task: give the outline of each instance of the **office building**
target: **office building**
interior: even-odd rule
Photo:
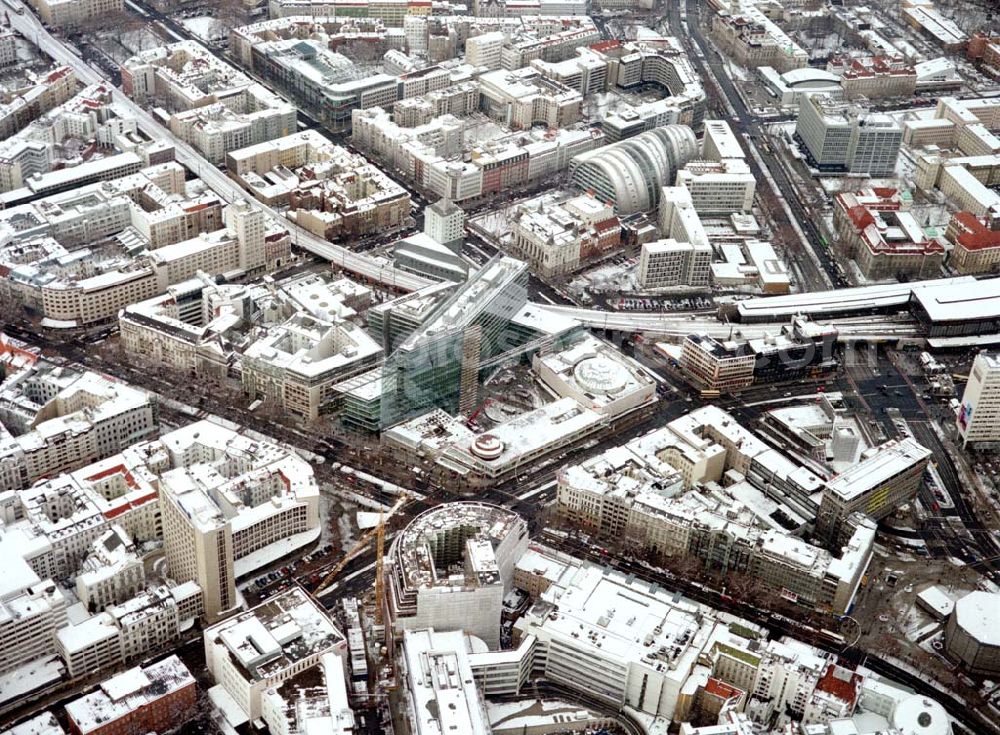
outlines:
[[[914,498],[921,485],[931,452],[911,438],[900,440],[892,440],[872,450],[856,465],[827,481],[823,487],[822,498],[816,520],[816,534],[835,546],[849,533],[847,519],[852,513],[860,512],[877,521],[884,518]]]
[[[449,282],[434,284],[372,306],[367,312],[369,332],[382,347],[387,354],[392,352],[436,312],[437,308],[455,292],[456,284]]]
[[[543,125],[552,129],[569,127],[580,119],[583,98],[580,93],[559,82],[544,77],[536,70],[529,66],[512,70],[501,70],[488,72],[479,76],[481,109],[492,118],[514,130],[529,129],[535,125]]]
[[[661,188],[674,180],[678,171],[697,155],[697,142],[692,129],[684,125],[667,125],[577,156],[572,161],[572,180],[577,187],[586,191],[592,190],[601,198],[612,203],[619,216],[657,208]]]
[[[795,134],[804,143],[809,163],[822,171],[837,171],[874,176],[889,176],[893,174],[903,132],[896,122],[887,116],[874,113],[865,113],[859,108],[835,101],[826,95],[818,94],[806,98],[800,103]]]
[[[691,161],[676,175],[675,185],[686,189],[690,192],[694,208],[701,215],[729,215],[735,213],[747,213],[752,209],[756,188],[756,180],[744,158],[730,158],[717,161]]]
[[[997,355],[982,352],[975,357],[956,418],[959,433],[964,445],[1000,441],[1000,359]]]
[[[645,243],[641,246],[637,282],[640,288],[648,290],[677,287],[707,287],[710,282],[710,268],[712,257],[712,248],[707,243],[699,244],[678,241],[671,238]]]
[[[696,246],[710,246],[709,239],[700,217],[694,207],[690,191],[683,187],[665,186],[661,190],[657,221],[661,236],[665,239],[673,239],[681,243],[690,243]]]
[[[490,261],[471,277],[387,358],[382,371],[381,424],[386,427],[434,408],[441,408],[450,412],[470,413],[478,403],[480,363],[517,347],[501,339],[511,321],[527,302],[527,269],[525,262],[506,257],[497,257]]]
[[[165,435],[158,442],[165,464],[158,483],[165,553],[171,577],[180,582],[194,580],[204,591],[204,612],[207,620],[213,622],[236,605],[235,579],[251,572],[277,554],[275,559],[315,540],[319,533],[318,487],[308,463],[276,445],[258,441],[203,420]]]
[[[503,598],[512,586],[514,565],[529,541],[526,523],[519,515],[500,507],[481,503],[449,503],[425,512],[412,521],[394,540],[387,557],[385,588],[386,615],[396,636],[406,631],[434,627],[442,631],[462,630],[482,640],[494,651],[499,647],[500,621]]]
[[[345,670],[344,656],[340,653],[327,652],[321,655],[319,663],[303,669],[281,682],[265,690],[261,697],[261,718],[267,725],[271,735],[310,735],[318,731],[328,735],[355,735],[358,723],[350,706]]]
[[[401,676],[406,685],[408,696],[402,713],[413,735],[434,735],[438,733],[453,732],[465,735],[488,735],[492,732],[481,690],[477,686],[467,647],[467,636],[459,631],[441,632],[431,629],[404,631],[402,649],[399,659],[402,668]]]
[[[501,68],[501,56],[506,39],[503,33],[499,31],[493,31],[469,38],[465,45],[465,57],[466,63],[474,67],[490,70],[497,70]]]
[[[465,214],[462,209],[446,198],[442,198],[424,209],[424,233],[432,238],[437,242],[452,248],[459,247],[464,237],[465,227]]]
[[[292,587],[237,615],[206,629],[204,633],[206,668],[247,720],[252,721],[262,717],[268,710],[268,725],[276,725],[279,732],[283,729],[275,703],[270,701],[270,693],[300,673],[322,664],[327,677],[335,673],[335,669],[323,660],[326,655],[333,655],[343,674],[343,661],[347,651],[347,640],[334,625],[324,610],[299,587]]]
[[[262,400],[270,406],[309,420],[315,419],[322,408],[332,400],[332,385],[375,366],[382,356],[382,348],[360,327],[352,322],[337,319],[333,323],[317,319],[307,314],[296,314],[281,324],[267,329],[265,334],[251,343],[243,352],[241,358],[243,389],[251,400]]]
[[[705,390],[718,391],[722,393],[730,393],[753,384],[755,357],[751,351],[732,342],[722,343],[706,335],[693,334],[687,336],[682,344],[679,364],[685,375],[695,386]]]
[[[425,232],[414,234],[400,240],[392,246],[393,264],[403,270],[440,281],[444,280],[460,283],[468,279],[469,263],[450,247],[441,243]],[[458,240],[456,244],[461,245],[462,240]]]

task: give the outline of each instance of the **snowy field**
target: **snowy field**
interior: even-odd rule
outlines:
[[[196,16],[198,17],[184,18],[179,21],[187,30],[200,39],[207,42],[225,39],[227,35],[227,28],[214,17],[210,16]]]

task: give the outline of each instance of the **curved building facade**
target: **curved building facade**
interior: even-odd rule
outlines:
[[[974,590],[957,601],[946,626],[945,635],[945,646],[948,654],[962,663],[966,670],[974,674],[992,676],[1000,673],[1000,631],[997,627],[997,611],[1000,607],[1000,594]]]
[[[693,130],[687,125],[667,125],[577,156],[572,161],[572,179],[575,185],[585,190],[591,190],[614,204],[619,215],[652,210],[657,206],[661,187],[672,183],[679,169],[697,156],[698,144]]]
[[[519,515],[503,507],[479,502],[458,502],[437,506],[415,518],[394,540],[387,557],[386,604],[394,634],[432,627],[439,631],[462,630],[483,640],[493,649],[498,648],[503,596],[511,589],[515,564],[528,545],[528,526]]]

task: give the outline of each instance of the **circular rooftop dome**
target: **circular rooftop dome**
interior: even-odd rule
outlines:
[[[494,460],[500,457],[504,449],[504,444],[500,439],[491,434],[484,434],[477,437],[472,444],[471,450],[474,455],[485,460]]]
[[[900,701],[896,706],[892,715],[892,726],[905,735],[948,735],[951,731],[950,723],[945,710],[939,703],[921,695],[914,695]]]
[[[574,367],[574,378],[582,389],[592,394],[605,394],[618,392],[624,388],[629,378],[628,372],[624,366],[605,356],[600,355],[582,360]]]

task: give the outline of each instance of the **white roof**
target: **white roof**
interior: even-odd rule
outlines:
[[[827,488],[842,499],[848,501],[853,499],[922,461],[926,461],[930,456],[931,452],[911,438],[896,442],[888,442],[880,447],[874,455],[828,481]]]
[[[1000,593],[993,593],[982,591],[974,591],[955,602],[954,614],[958,625],[982,645],[991,646],[1000,646]]]
[[[966,283],[931,286],[914,292],[914,296],[933,321],[970,320],[981,318],[991,318],[1000,315],[1000,278],[992,278]]]
[[[9,729],[3,731],[1,735],[63,735],[64,731],[57,721],[54,715],[50,712],[46,711]]]
[[[436,735],[451,733],[466,735],[487,735],[490,730],[468,658],[465,634],[460,631],[442,633],[431,630],[405,631],[403,643],[413,705],[415,735]]]

